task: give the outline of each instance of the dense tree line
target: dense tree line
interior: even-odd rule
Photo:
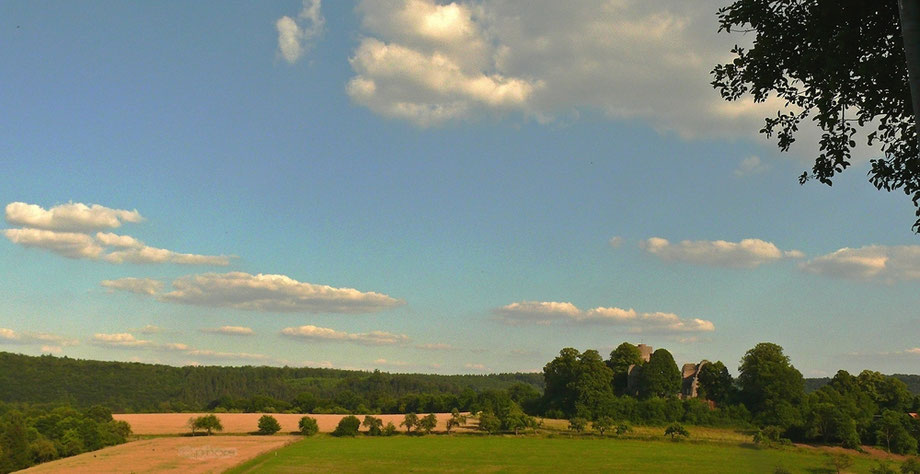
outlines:
[[[139,363],[94,361],[48,356],[36,357],[0,352],[0,402],[64,403],[83,408],[98,404],[108,407],[114,412],[143,412],[198,411],[217,408],[250,412],[295,410],[308,413],[327,411],[402,413],[409,411],[448,411],[480,391],[505,389],[517,383],[527,384],[540,391],[544,382],[539,374],[452,375],[412,374],[395,374],[315,368],[241,367],[193,366],[181,367]]]
[[[27,404],[8,404],[0,403],[0,473],[6,473],[26,468],[35,464],[99,449],[108,446],[124,443],[132,432],[127,422],[113,420],[109,410],[101,406],[94,406],[84,410],[78,410],[68,406],[58,406]]]
[[[532,412],[550,417],[598,421],[619,420],[645,424],[686,423],[690,424],[756,426],[778,439],[784,437],[792,440],[836,443],[849,448],[867,444],[880,446],[894,453],[916,453],[920,437],[920,420],[909,414],[920,411],[920,396],[913,395],[901,379],[866,370],[855,377],[842,370],[825,385],[810,393],[805,391],[805,379],[777,344],[759,343],[742,357],[737,379],[733,379],[726,366],[720,361],[705,364],[699,369],[699,398],[680,399],[681,374],[671,354],[666,349],[658,349],[644,362],[636,346],[624,342],[614,350],[605,362],[596,350],[579,351],[567,347],[544,367],[545,390],[543,396],[531,403]]]

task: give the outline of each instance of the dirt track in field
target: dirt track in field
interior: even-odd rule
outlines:
[[[127,421],[131,426],[133,433],[144,435],[160,435],[189,433],[188,422],[189,418],[207,415],[204,413],[161,413],[157,414],[116,414],[112,416],[117,420]],[[343,417],[349,415],[333,414],[269,414],[277,419],[281,426],[281,433],[288,433],[298,431],[299,420],[304,416],[309,416],[316,419],[321,432],[332,432]],[[222,433],[242,434],[256,432],[258,420],[263,414],[259,413],[225,413],[216,415],[219,419],[223,427]],[[392,422],[400,431],[404,430],[400,425],[405,415],[397,414],[395,415],[372,415],[383,420],[384,426],[388,422]],[[442,431],[446,429],[446,422],[450,417],[450,413],[439,413],[438,418],[438,423],[436,431]],[[355,415],[363,422],[365,415]],[[420,419],[426,414],[419,414]]]
[[[219,473],[259,455],[304,438],[295,436],[202,436],[198,437],[174,437],[140,440],[42,464],[20,472],[27,473],[56,473],[60,472],[77,473],[185,473],[194,474]]]

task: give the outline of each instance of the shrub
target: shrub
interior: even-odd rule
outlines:
[[[664,434],[670,437],[672,441],[679,441],[680,439],[690,437],[690,432],[679,423],[673,423],[667,427]]]
[[[912,457],[905,460],[902,464],[900,469],[902,474],[920,474],[920,458]]]
[[[356,436],[358,432],[361,423],[359,419],[353,415],[349,415],[342,418],[333,432],[332,435],[337,437],[352,436]]]
[[[273,416],[269,415],[264,415],[259,418],[258,423],[258,434],[263,435],[271,435],[279,431],[281,427],[278,421]]]
[[[305,416],[300,419],[299,423],[299,427],[300,433],[306,436],[310,436],[315,435],[318,431],[318,424],[316,419],[308,416]]]
[[[602,436],[612,427],[614,423],[613,419],[607,416],[600,417],[592,423],[593,428]]]
[[[367,415],[364,419],[362,425],[368,429],[367,434],[371,436],[380,436],[383,432],[382,428],[383,424],[382,420],[373,416]]]
[[[632,430],[631,426],[627,423],[624,422],[616,426],[616,435],[619,436],[624,435],[628,433]]]
[[[392,436],[396,434],[397,432],[397,428],[392,422],[388,422],[384,428],[383,431],[383,435],[386,436]]]
[[[839,474],[844,471],[850,467],[854,464],[853,458],[846,454],[836,454],[830,456],[827,462],[827,466]]]
[[[404,420],[399,426],[406,426],[407,434],[411,434],[412,429],[418,426],[419,422],[419,419],[416,413],[410,412],[405,415]]]
[[[586,428],[588,423],[587,419],[580,417],[576,417],[569,420],[569,429],[573,431],[580,432],[584,431]]]

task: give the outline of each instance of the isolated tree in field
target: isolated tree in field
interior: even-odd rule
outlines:
[[[602,436],[606,433],[605,432],[612,428],[614,424],[614,420],[608,416],[601,416],[596,420],[592,423],[592,427]]]
[[[740,374],[737,380],[740,387],[740,398],[750,411],[757,414],[758,421],[764,425],[777,425],[785,428],[798,421],[800,415],[797,407],[804,398],[804,377],[790,362],[789,357],[783,354],[782,346],[770,343],[759,343],[743,356],[739,370]]]
[[[300,433],[306,436],[310,436],[314,435],[319,431],[318,426],[317,420],[314,418],[305,416],[300,419],[298,424]]]
[[[218,417],[212,414],[209,415],[201,416],[191,420],[193,435],[195,430],[205,430],[209,437],[214,431],[222,431],[223,427]]]
[[[680,392],[681,384],[681,377],[680,372],[670,352],[664,349],[657,349],[652,354],[648,362],[643,365],[639,378],[638,387],[640,398],[662,397],[660,398],[672,397]]]
[[[616,426],[616,427],[615,431],[617,436],[621,436],[626,434],[633,430],[632,429],[631,426],[627,423],[623,422]]]
[[[387,422],[387,423],[383,430],[383,435],[386,436],[392,436],[396,434],[397,432],[397,427],[391,422]]]
[[[349,436],[353,437],[357,435],[361,423],[359,419],[353,415],[349,415],[342,418],[335,429],[332,434],[333,436],[342,437]]]
[[[829,467],[837,473],[839,474],[846,471],[850,467],[855,463],[852,457],[843,453],[837,454],[829,455],[827,462],[828,467]]]
[[[613,373],[612,383],[615,394],[622,395],[626,393],[628,382],[628,377],[629,367],[635,365],[637,366],[645,363],[641,356],[641,352],[637,346],[624,341],[610,353],[610,357],[606,363]]]
[[[279,431],[280,431],[281,427],[277,419],[270,415],[264,415],[259,418],[258,423],[258,434],[263,435],[271,435]]]
[[[587,419],[580,417],[575,417],[569,420],[569,429],[576,432],[583,432],[586,428],[588,423]]]
[[[670,437],[672,441],[677,441],[682,438],[686,438],[690,436],[689,432],[684,426],[679,423],[673,423],[667,427],[664,434]]]
[[[416,413],[410,412],[405,415],[404,420],[400,424],[400,426],[405,426],[407,434],[411,434],[412,430],[413,429],[419,426],[419,418]]]
[[[820,128],[819,153],[810,172],[803,173],[799,181],[804,182],[813,178],[830,185],[835,175],[850,166],[856,127],[871,129],[867,137],[869,144],[879,143],[884,157],[873,159],[869,179],[878,189],[901,190],[911,197],[920,217],[920,157],[917,152],[920,120],[920,6],[916,0],[885,1],[841,0],[832,2],[817,0],[738,0],[719,10],[719,31],[755,33],[753,45],[749,50],[735,45],[733,62],[717,65],[713,70],[713,85],[726,100],[733,101],[749,96],[759,103],[773,96],[792,106],[766,119],[762,134],[775,138],[781,150],[788,151],[802,121],[811,118]],[[920,218],[913,228],[920,231]]]
[[[481,412],[478,417],[479,425],[478,425],[480,430],[485,431],[491,434],[498,432],[501,428],[501,421],[497,416],[490,412]]]
[[[373,416],[367,415],[361,425],[368,429],[367,430],[368,435],[373,436],[378,436],[382,435],[383,431],[383,421],[380,419]]]
[[[425,434],[429,434],[436,428],[438,420],[436,414],[431,413],[421,418],[418,422],[418,428],[424,432]]]
[[[449,435],[451,431],[454,427],[459,427],[463,426],[466,422],[466,416],[459,413],[459,411],[457,408],[453,408],[451,413],[451,417],[447,420],[446,425],[446,430]]]

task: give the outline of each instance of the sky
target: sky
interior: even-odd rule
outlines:
[[[879,192],[865,178],[874,149],[860,147],[852,166],[830,186],[796,181],[813,162],[817,131],[809,124],[788,154],[757,132],[783,103],[724,102],[710,85],[712,66],[731,59],[731,46],[751,43],[749,35],[717,33],[716,11],[725,1],[459,1],[452,3],[427,0],[228,2],[40,2],[12,0],[0,5],[0,351],[183,365],[283,365],[447,374],[538,371],[565,346],[607,354],[623,341],[667,348],[679,363],[721,360],[734,372],[744,352],[760,342],[778,343],[806,377],[831,376],[838,370],[920,373],[920,242],[911,229],[914,207],[903,194]]]

